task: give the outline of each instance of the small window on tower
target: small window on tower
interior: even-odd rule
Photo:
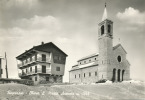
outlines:
[[[108,33],[112,32],[111,31],[111,25],[108,25]]]
[[[104,33],[104,26],[105,25],[101,26],[101,35],[105,34]]]

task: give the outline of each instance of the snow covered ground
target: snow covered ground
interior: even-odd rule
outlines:
[[[126,81],[119,83],[113,83],[109,81],[105,82],[107,83],[93,84],[83,84],[59,85],[50,85],[32,86],[28,86],[20,84],[13,83],[9,84],[0,84],[0,100],[96,100],[105,99],[103,100],[110,99],[118,99],[122,100],[123,99],[127,99],[131,100],[133,99],[140,100],[144,100],[145,98],[145,83],[143,82],[137,81],[131,80],[133,81]]]

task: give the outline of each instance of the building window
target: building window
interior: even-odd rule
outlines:
[[[88,61],[91,62],[91,60]]]
[[[28,61],[28,59],[26,59],[26,64]]]
[[[22,65],[24,65],[24,61],[22,61]]]
[[[81,62],[80,63],[81,65]]]
[[[95,72],[95,76],[97,76],[97,72]]]
[[[56,71],[60,71],[60,67],[56,67]]]
[[[104,26],[105,25],[101,26],[101,35],[105,34],[104,33]]]
[[[32,72],[32,67],[30,67],[30,72]]]
[[[25,73],[23,68],[22,71],[22,75],[26,74]]]
[[[85,78],[85,74],[84,72],[84,76]]]
[[[46,61],[46,55],[44,54],[42,54],[42,61]]]
[[[121,57],[120,54],[117,58],[118,62],[121,62]]]
[[[30,58],[30,63],[32,60],[32,55]]]
[[[44,65],[42,65],[42,73],[46,73],[46,66]]]
[[[80,75],[79,73],[79,77],[80,79]]]
[[[26,72],[27,74],[28,70],[26,67]]]
[[[75,77],[76,79],[76,74]]]
[[[112,32],[111,31],[111,25],[108,25],[108,33]]]
[[[96,58],[95,59],[96,61]]]
[[[54,57],[55,60],[60,60],[62,58],[56,55]]]
[[[35,66],[35,73],[37,73],[37,66]]]
[[[49,77],[46,77],[46,81],[49,81]]]
[[[91,76],[91,72],[89,72],[89,78]]]
[[[37,54],[35,54],[35,62],[37,59]]]
[[[37,75],[35,78],[35,81],[37,81]]]

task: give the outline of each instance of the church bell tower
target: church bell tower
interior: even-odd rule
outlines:
[[[111,67],[113,51],[112,52],[113,48],[113,22],[107,18],[107,13],[106,4],[105,2],[105,6],[104,13],[102,19],[102,20],[98,25],[98,36],[99,52],[99,65],[98,70],[99,74],[98,76],[99,80],[102,79],[108,79],[108,69]]]

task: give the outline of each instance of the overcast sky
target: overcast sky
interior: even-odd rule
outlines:
[[[98,25],[101,21],[104,9],[105,0],[0,0],[0,56],[4,56],[4,52],[7,51],[8,65],[9,77],[13,78],[18,77],[17,64],[15,57],[34,46],[39,45],[43,40],[46,44],[48,42],[52,42],[55,44],[66,53],[68,54],[64,78],[64,81],[68,81],[69,76],[68,71],[71,69],[72,65],[76,64],[78,59],[83,57],[94,53],[98,53]],[[114,28],[113,33],[114,37],[113,42],[114,40],[114,45],[121,43],[127,52],[127,58],[131,65],[130,67],[131,73],[131,79],[145,80],[145,63],[145,0],[106,0],[107,4],[108,18],[114,22]],[[4,67],[5,63],[3,59],[3,67],[4,71],[3,77],[5,77],[5,69]],[[120,37],[120,43],[119,41]]]

